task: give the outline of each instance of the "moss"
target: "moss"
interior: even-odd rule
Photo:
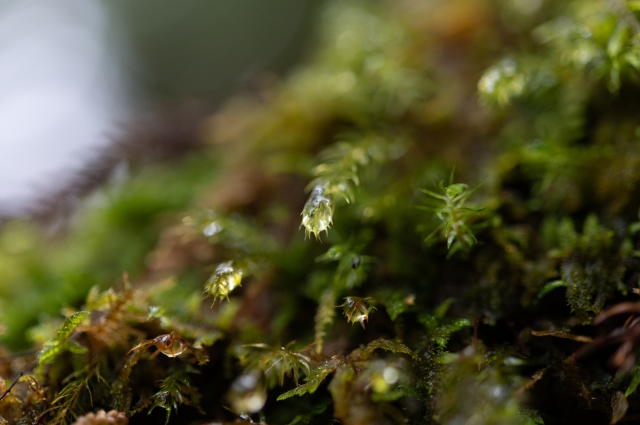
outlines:
[[[0,402],[14,400],[11,415],[27,423],[69,423],[86,412],[113,409],[127,415],[132,423],[187,422],[325,424],[336,419],[346,424],[534,424],[617,422],[638,414],[637,328],[638,258],[638,133],[637,111],[639,44],[634,2],[539,2],[473,0],[406,2],[332,2],[325,5],[316,47],[306,63],[258,96],[239,95],[207,120],[204,152],[172,165],[151,165],[126,182],[105,188],[84,203],[67,233],[50,236],[28,220],[8,222],[0,232],[0,288],[5,343],[11,348],[31,346],[35,351],[2,353],[3,376],[22,376]],[[119,285],[119,275],[129,270],[132,284]],[[41,365],[33,371],[23,368],[38,357]],[[63,307],[67,322],[55,314]]]

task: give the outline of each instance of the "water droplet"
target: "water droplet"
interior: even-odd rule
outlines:
[[[219,223],[214,221],[207,225],[202,231],[205,236],[210,237],[218,233],[222,230],[222,225]]]
[[[383,360],[379,360],[371,362],[365,375],[368,377],[370,385],[374,392],[379,393],[386,393],[390,391],[403,380],[406,380],[406,376],[402,370],[397,365],[388,363]]]
[[[390,385],[393,385],[398,382],[399,376],[399,374],[395,367],[386,367],[383,371],[383,377],[386,383]]]
[[[478,86],[480,91],[489,94],[493,94],[496,86],[500,78],[500,72],[496,69],[491,69],[485,73],[479,81]]]
[[[232,408],[239,413],[247,413],[252,414],[260,411],[266,402],[267,394],[262,373],[256,370],[253,370],[236,378],[232,384],[227,396]]]
[[[502,397],[503,393],[503,391],[501,387],[499,386],[495,386],[490,390],[491,394],[494,398],[499,399]]]
[[[176,357],[183,353],[186,350],[190,348],[190,344],[185,340],[177,336],[173,332],[170,334],[160,335],[155,338],[141,342],[129,351],[130,352],[145,348],[154,344],[158,351],[169,357]]]
[[[154,342],[157,348],[164,354],[169,357],[174,357],[178,356],[184,352],[188,348],[188,343],[181,338],[177,337],[173,334],[159,336],[154,339]]]

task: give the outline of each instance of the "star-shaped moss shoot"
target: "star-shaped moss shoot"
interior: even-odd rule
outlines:
[[[369,305],[368,301],[370,297],[365,298],[357,297],[345,297],[345,302],[337,307],[342,307],[345,315],[352,324],[358,322],[365,328],[364,322],[368,320],[368,315],[370,311],[375,309],[375,307]]]
[[[449,251],[449,257],[459,250],[469,250],[477,241],[473,232],[474,228],[480,228],[486,225],[486,220],[480,215],[484,210],[484,208],[475,209],[466,207],[465,204],[470,195],[474,193],[480,186],[482,182],[470,187],[466,184],[461,183],[453,184],[454,169],[452,170],[448,187],[440,181],[439,186],[441,193],[437,193],[424,189],[420,189],[426,194],[432,198],[432,202],[439,205],[424,205],[419,208],[434,212],[441,222],[426,239],[428,240],[443,231]]]

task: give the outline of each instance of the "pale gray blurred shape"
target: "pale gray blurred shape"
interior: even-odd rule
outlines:
[[[267,67],[280,73],[298,59],[308,31],[305,25],[311,20],[311,6],[320,4],[323,0],[0,0],[0,216],[18,213],[37,194],[35,189],[59,188],[64,177],[79,167],[95,147],[105,143],[108,135],[118,134],[118,123],[135,121],[136,112],[155,109],[158,102],[189,97],[216,99]]]
[[[0,213],[17,214],[35,194],[35,188],[55,187],[66,170],[77,168],[89,150],[105,142],[110,129],[126,115],[128,107],[124,80],[120,71],[121,67],[108,34],[109,26],[103,4],[98,0],[1,0],[0,5]]]

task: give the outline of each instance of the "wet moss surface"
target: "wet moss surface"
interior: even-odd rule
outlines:
[[[122,412],[131,423],[405,424],[553,424],[634,421],[639,418],[637,348],[640,341],[640,217],[640,126],[636,96],[639,92],[640,39],[637,2],[474,0],[402,2],[330,2],[323,11],[315,48],[306,61],[285,78],[250,93],[240,93],[201,124],[202,146],[196,156],[140,169],[130,180],[100,188],[77,213],[65,231],[52,234],[28,220],[6,222],[0,233],[0,286],[4,345],[0,373],[7,381],[0,414],[8,423],[72,423],[84,414],[101,410]]]

